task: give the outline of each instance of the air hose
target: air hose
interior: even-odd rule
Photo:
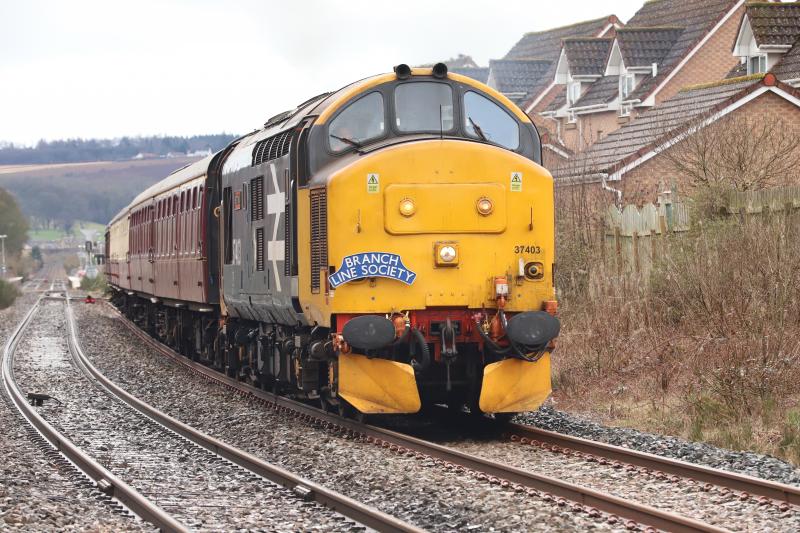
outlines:
[[[521,350],[519,345],[509,338],[509,345],[505,347],[501,347],[486,334],[481,326],[480,321],[475,320],[476,328],[486,345],[488,345],[496,356],[504,357],[510,355],[519,359],[530,362],[536,362],[543,354],[545,350],[526,354]],[[504,314],[501,309],[500,314],[500,319],[505,330],[507,322]]]
[[[412,331],[414,338],[420,349],[420,359],[414,357],[411,362],[412,367],[419,372],[426,370],[430,366],[431,360],[430,351],[424,336],[419,329],[414,328]]]

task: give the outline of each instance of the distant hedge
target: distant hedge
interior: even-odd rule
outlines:
[[[132,137],[123,137],[119,139],[72,139],[49,141],[41,140],[33,147],[8,145],[0,146],[0,164],[40,164],[122,160],[131,158],[140,153],[147,153],[165,157],[168,153],[185,153],[209,150],[215,152],[222,149],[238,136],[222,133],[209,135],[197,135],[188,137],[166,136]]]

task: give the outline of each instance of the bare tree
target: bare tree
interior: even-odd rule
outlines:
[[[746,116],[728,115],[705,127],[688,131],[679,142],[663,150],[662,154],[674,168],[677,173],[686,179],[690,187],[716,189],[722,188],[745,191],[796,183],[800,173],[800,130],[792,124],[764,119],[757,120]]]

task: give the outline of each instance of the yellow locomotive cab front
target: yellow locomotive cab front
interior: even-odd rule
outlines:
[[[328,234],[325,278],[318,293],[301,293],[305,312],[323,324],[330,316],[341,319],[368,314],[407,319],[410,328],[419,328],[432,344],[435,363],[443,363],[441,329],[446,320],[459,324],[453,347],[480,339],[475,330],[498,313],[497,278],[505,279],[507,290],[501,305],[506,314],[542,309],[554,296],[551,271],[554,258],[552,179],[547,171],[524,157],[499,147],[455,140],[427,140],[400,144],[357,159],[328,178],[325,194]],[[415,413],[430,392],[410,363],[342,353],[339,359],[339,394],[364,413]],[[538,408],[550,393],[549,352],[529,361],[511,358],[495,362],[481,361],[477,368],[479,408],[486,413],[527,411]],[[371,268],[375,275],[350,280],[359,268]],[[442,389],[447,387],[447,375],[433,378]],[[311,211],[309,195],[301,199]],[[538,265],[531,276],[531,265]]]

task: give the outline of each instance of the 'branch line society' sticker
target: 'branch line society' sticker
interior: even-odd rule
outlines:
[[[400,256],[396,254],[381,252],[367,252],[344,256],[340,268],[334,273],[329,276],[330,287],[334,289],[340,285],[355,280],[371,277],[380,277],[398,280],[408,285],[412,285],[416,278],[416,274],[404,265]]]

